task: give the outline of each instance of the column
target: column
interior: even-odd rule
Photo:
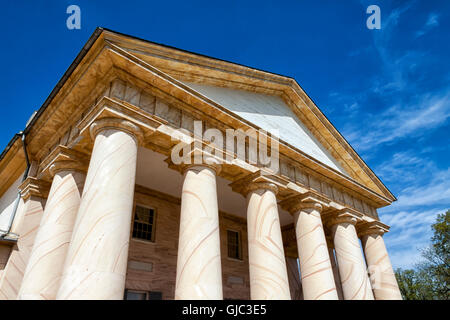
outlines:
[[[291,200],[286,201],[289,212],[293,213],[300,267],[304,300],[338,300],[334,277],[321,217],[322,205],[317,201],[311,200],[303,201],[296,197]]]
[[[51,166],[51,172],[54,176],[45,209],[24,276],[18,299],[55,300],[61,278],[66,254],[68,249],[77,212],[80,204],[81,194],[85,178],[85,173],[74,168],[81,168],[82,163],[73,161],[56,161]]]
[[[57,299],[123,299],[130,233],[135,182],[138,141],[141,136],[141,130],[134,124],[125,120],[113,118],[104,118],[94,122],[90,127],[91,137],[95,140],[82,197],[66,259],[60,287],[57,294]]]
[[[13,247],[0,281],[0,300],[16,300],[23,278],[23,277],[32,249],[37,233],[38,228],[43,214],[45,202],[48,192],[48,186],[45,182],[34,177],[28,177],[19,187],[23,201],[19,206],[17,210],[17,214],[13,224],[11,232],[17,234],[19,237],[15,246]]]
[[[190,166],[184,167],[184,180],[182,189],[180,223],[176,281],[175,299],[180,300],[192,299],[197,300],[204,299],[219,300],[223,299],[219,228],[219,224],[216,181],[216,174],[219,169],[218,165],[199,164]]]
[[[373,295],[361,248],[355,227],[357,220],[355,217],[349,214],[343,214],[331,219],[329,223],[334,244],[341,282],[343,294],[345,300],[374,300]]]
[[[376,300],[402,300],[402,296],[389,258],[385,244],[383,239],[383,235],[386,231],[381,228],[372,228],[373,224],[370,224],[370,226],[360,234],[365,256],[369,272],[374,295]]]
[[[258,182],[249,186],[247,196],[247,217],[249,262],[250,284],[251,300],[291,300],[281,231],[276,196],[277,188],[275,184]]]

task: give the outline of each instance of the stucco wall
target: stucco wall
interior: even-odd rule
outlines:
[[[8,230],[9,225],[11,216],[13,212],[14,205],[17,198],[18,192],[18,187],[21,183],[23,174],[22,173],[19,177],[8,189],[0,198],[0,235],[4,233]],[[23,202],[22,198],[20,201]]]
[[[342,167],[320,143],[308,129],[297,117],[294,113],[284,102],[280,97],[262,94],[241,90],[213,86],[202,84],[185,82],[185,84],[202,94],[213,100],[246,120],[271,133],[275,133],[281,139],[323,163],[344,174],[349,175]]]

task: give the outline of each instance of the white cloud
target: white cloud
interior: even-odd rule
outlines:
[[[409,187],[403,190],[401,195],[398,197],[398,201],[396,207],[402,207],[425,206],[442,204],[443,205],[450,205],[450,169],[442,172],[442,176],[438,176],[432,177],[432,179],[428,185],[424,186]]]
[[[433,94],[425,94],[417,98],[418,100],[412,104],[396,104],[379,114],[375,115],[367,115],[363,124],[358,123],[358,129],[355,130],[355,126],[348,127],[344,129],[345,135],[359,151],[363,151],[371,149],[379,145],[403,138],[415,136],[423,136],[425,130],[437,128],[446,123],[448,118],[450,118],[450,94],[447,92]]]
[[[450,87],[445,88],[424,90],[419,84],[419,80],[426,76],[417,70],[424,70],[426,64],[431,60],[430,53],[413,50],[400,51],[394,49],[397,32],[397,27],[404,18],[403,16],[415,3],[410,2],[403,6],[392,10],[383,23],[382,32],[373,33],[374,39],[373,45],[380,58],[380,71],[367,81],[371,84],[364,97],[360,94],[353,95],[353,99],[338,100],[339,97],[352,97],[351,94],[335,94],[332,99],[341,104],[341,110],[346,111],[348,116],[354,117],[365,103],[364,99],[368,99],[367,93],[375,94],[383,101],[391,101],[390,105],[382,104],[379,113],[365,114],[357,114],[363,121],[347,123],[343,130],[344,135],[359,152],[363,152],[364,158],[368,158],[378,146],[395,142],[402,139],[426,135],[428,130],[437,128],[445,124],[450,116]],[[438,15],[431,13],[425,23],[426,28],[433,28],[439,24]],[[353,104],[359,107],[348,111]],[[367,155],[366,151],[370,151]]]
[[[402,187],[396,202],[384,210],[387,212],[404,210],[414,207],[425,207],[448,206],[450,209],[450,168],[439,169],[433,161],[420,154],[420,150],[415,153],[410,150],[401,152],[394,153],[392,157],[383,162],[377,166],[375,171],[381,176],[383,180]]]
[[[422,259],[420,250],[429,245],[432,234],[431,224],[435,222],[436,216],[450,208],[450,169],[438,167],[433,156],[440,149],[445,149],[450,146],[441,146],[432,140],[430,145],[420,147],[414,140],[426,140],[434,130],[450,124],[450,86],[433,88],[426,86],[431,76],[434,80],[437,75],[427,72],[429,66],[436,62],[431,52],[412,49],[404,50],[395,43],[399,37],[399,25],[409,17],[405,14],[416,2],[408,2],[407,4],[390,12],[383,21],[381,31],[373,33],[373,48],[379,59],[379,70],[363,84],[367,87],[362,97],[361,92],[343,94],[335,92],[331,98],[337,101],[343,110],[344,102],[352,102],[352,98],[360,107],[358,121],[347,121],[343,131],[344,135],[365,159],[372,158],[377,165],[374,172],[396,189],[397,201],[390,206],[378,210],[381,221],[391,226],[391,231],[384,236],[393,267],[411,268]],[[439,16],[431,12],[420,31],[425,32],[421,36],[439,25]],[[371,101],[380,101],[379,110],[368,113],[364,108],[365,104]],[[450,74],[443,71],[438,77],[450,79]],[[348,55],[357,56],[360,51],[353,51]],[[395,146],[395,148],[385,148],[380,152],[383,146]],[[341,97],[350,97],[345,100],[336,100]],[[402,40],[407,40],[402,33]],[[443,161],[439,160],[442,167]]]
[[[444,207],[437,207],[427,210],[409,210],[389,213],[382,213],[383,210],[380,210],[380,217],[383,222],[391,226],[391,231],[387,233],[384,237],[391,261],[394,268],[413,268],[413,266],[422,260],[421,254],[421,250],[430,244],[430,239],[432,235],[431,224],[435,222],[437,214],[447,211]]]
[[[391,227],[391,231],[384,236],[391,258],[394,267],[411,268],[421,259],[420,250],[428,246],[432,235],[431,225],[436,221],[437,214],[442,213],[450,209],[450,169],[439,170],[431,160],[414,156],[411,151],[395,153],[390,160],[386,160],[386,164],[392,161],[393,169],[383,172],[392,174],[392,180],[400,181],[405,186],[401,191],[396,202],[389,206],[378,210],[381,221],[385,223]]]
[[[435,13],[430,13],[427,20],[425,24],[420,30],[416,32],[416,38],[423,36],[425,34],[435,27],[439,26],[439,15]]]

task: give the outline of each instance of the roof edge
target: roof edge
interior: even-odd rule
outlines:
[[[104,31],[158,46],[164,47],[173,50],[205,58],[248,69],[251,71],[261,72],[273,76],[284,78],[289,83],[294,83],[309,100],[322,117],[327,121],[349,147],[352,152],[357,156],[369,171],[369,176],[373,175],[373,177],[377,179],[393,199],[394,202],[398,199],[393,194],[360,156],[346,139],[336,128],[320,109],[313,100],[300,85],[295,78],[260,69],[255,68],[222,59],[216,58],[203,54],[197,53],[167,45],[154,42],[119,32],[107,28],[97,27],[96,28],[74,60],[57,83],[42,105],[37,111],[35,115],[26,126],[23,132],[15,134],[6,147],[0,155],[0,160],[1,162],[13,145],[22,133],[27,134],[36,122],[44,112],[47,107],[58,93],[96,41]]]

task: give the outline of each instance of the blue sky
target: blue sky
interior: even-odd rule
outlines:
[[[191,1],[187,2],[115,0],[63,1],[18,0],[3,3],[0,13],[0,33],[2,38],[0,86],[1,90],[0,145],[1,151],[15,133],[22,130],[33,111],[39,108],[96,27],[101,26],[142,38],[285,75],[294,77],[341,133],[396,196],[399,200],[388,208],[379,210],[382,221],[390,225],[392,230],[385,237],[394,267],[411,267],[419,258],[418,248],[426,246],[431,235],[430,225],[438,214],[450,208],[450,1],[297,1]],[[81,7],[81,30],[68,30],[66,26],[66,9],[71,3]],[[373,3],[381,8],[381,30],[366,29],[366,8]]]

